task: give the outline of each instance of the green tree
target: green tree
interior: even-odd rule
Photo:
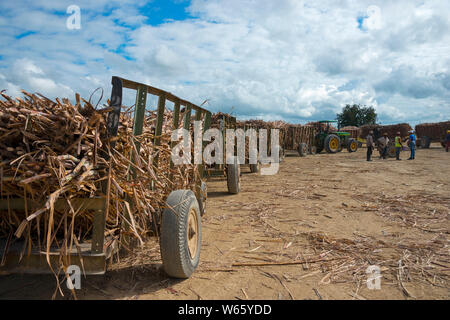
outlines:
[[[339,127],[351,126],[355,126],[359,127],[363,125],[370,124],[376,124],[377,119],[377,115],[374,108],[372,106],[368,107],[355,104],[351,105],[347,104],[343,109],[341,113],[337,114],[337,118]]]

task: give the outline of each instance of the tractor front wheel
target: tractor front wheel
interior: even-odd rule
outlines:
[[[351,153],[356,152],[358,149],[358,142],[354,139],[350,139],[347,146],[348,152]]]

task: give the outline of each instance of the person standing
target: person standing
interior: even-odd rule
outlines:
[[[403,147],[402,143],[401,134],[400,132],[397,132],[397,134],[395,138],[396,157],[396,160],[398,161],[402,160],[400,158],[400,153]]]
[[[416,138],[413,131],[410,131],[409,139],[409,143],[410,151],[411,151],[410,158],[407,160],[415,160],[415,156],[416,142]]]
[[[388,150],[389,139],[387,133],[384,133],[382,137],[378,139],[379,148],[380,152],[380,158],[386,159]]]
[[[371,130],[366,138],[367,152],[367,161],[372,161],[371,158],[374,146],[373,134],[373,130],[372,132]]]
[[[446,152],[449,152],[450,146],[450,130],[447,130],[446,143]]]

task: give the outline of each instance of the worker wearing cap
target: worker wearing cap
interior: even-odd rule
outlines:
[[[398,161],[401,160],[400,157],[400,153],[402,149],[403,145],[402,144],[401,133],[399,132],[397,132],[397,134],[395,138],[396,157],[397,162]]]
[[[446,141],[446,152],[449,152],[450,146],[450,130],[447,130]]]
[[[407,160],[415,160],[415,156],[416,142],[416,138],[413,131],[412,130],[408,133],[410,133],[409,138],[408,137],[409,141],[410,152],[411,150],[410,158]]]
[[[370,131],[367,137],[366,136],[367,154],[367,161],[372,161],[371,158],[374,146],[373,131]]]

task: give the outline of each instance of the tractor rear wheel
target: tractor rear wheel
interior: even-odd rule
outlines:
[[[339,152],[340,146],[340,140],[338,136],[333,134],[330,135],[325,138],[325,148],[328,153],[334,153],[332,154]]]
[[[307,149],[308,151],[307,144],[305,143],[300,143],[298,148],[298,152],[301,158],[302,157],[306,157],[308,152]]]
[[[350,139],[348,142],[347,149],[349,153],[352,153],[357,151],[358,149],[358,144],[356,140],[354,139]]]

